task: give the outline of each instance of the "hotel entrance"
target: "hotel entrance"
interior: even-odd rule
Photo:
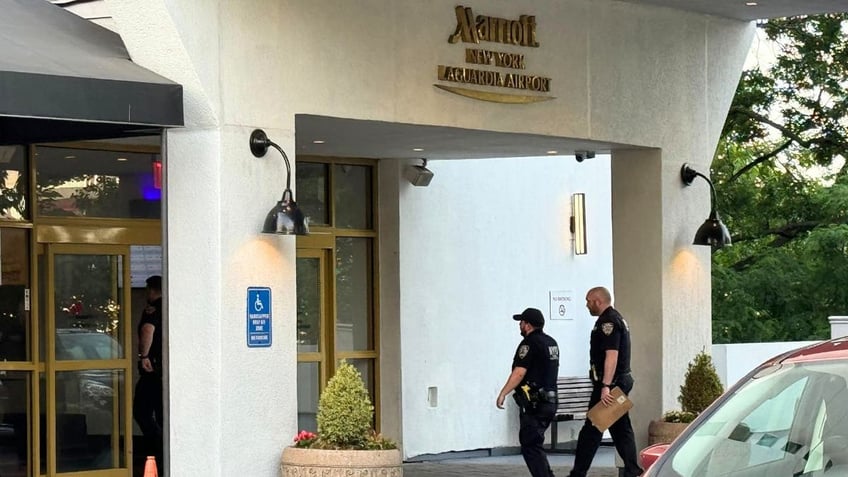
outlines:
[[[69,474],[88,477],[131,476],[134,460],[145,458],[145,443],[132,419],[133,387],[137,378],[135,329],[145,302],[145,278],[162,274],[160,162],[158,136],[134,141],[134,145],[110,142],[15,146],[3,166],[0,194],[3,220],[0,224],[0,477],[55,476]]]

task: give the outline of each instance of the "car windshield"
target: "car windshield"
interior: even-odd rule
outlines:
[[[773,477],[784,476],[848,476],[848,374],[848,360],[830,360],[789,365],[776,365],[761,371],[726,399],[675,449],[668,453],[654,475],[667,477],[753,476]]]

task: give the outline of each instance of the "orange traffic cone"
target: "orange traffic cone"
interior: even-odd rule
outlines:
[[[148,456],[145,464],[143,477],[158,477],[157,465],[156,463],[155,456]]]

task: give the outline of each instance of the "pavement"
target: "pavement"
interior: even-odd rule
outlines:
[[[463,458],[457,458],[419,462],[410,462],[403,465],[403,477],[524,477],[530,475],[521,455],[508,455],[506,456]],[[615,466],[615,448],[608,446],[600,446],[588,475],[590,477],[618,477],[618,470]],[[566,477],[573,464],[574,456],[570,454],[557,454],[547,455],[553,471],[557,477]]]

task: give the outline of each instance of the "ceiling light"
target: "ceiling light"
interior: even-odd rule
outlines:
[[[76,159],[76,156],[74,155],[68,155],[63,158],[65,159]]]
[[[559,152],[556,150],[549,150],[548,149],[547,154],[554,155],[552,154],[556,154]]]
[[[416,152],[420,152],[424,150],[423,148],[418,147],[411,149]]]
[[[746,2],[746,5],[749,6],[756,6],[759,4],[756,2]]]
[[[120,162],[124,162],[129,160],[125,157],[118,157],[116,160]]]
[[[313,144],[323,144],[326,142],[323,140],[312,140]]]

